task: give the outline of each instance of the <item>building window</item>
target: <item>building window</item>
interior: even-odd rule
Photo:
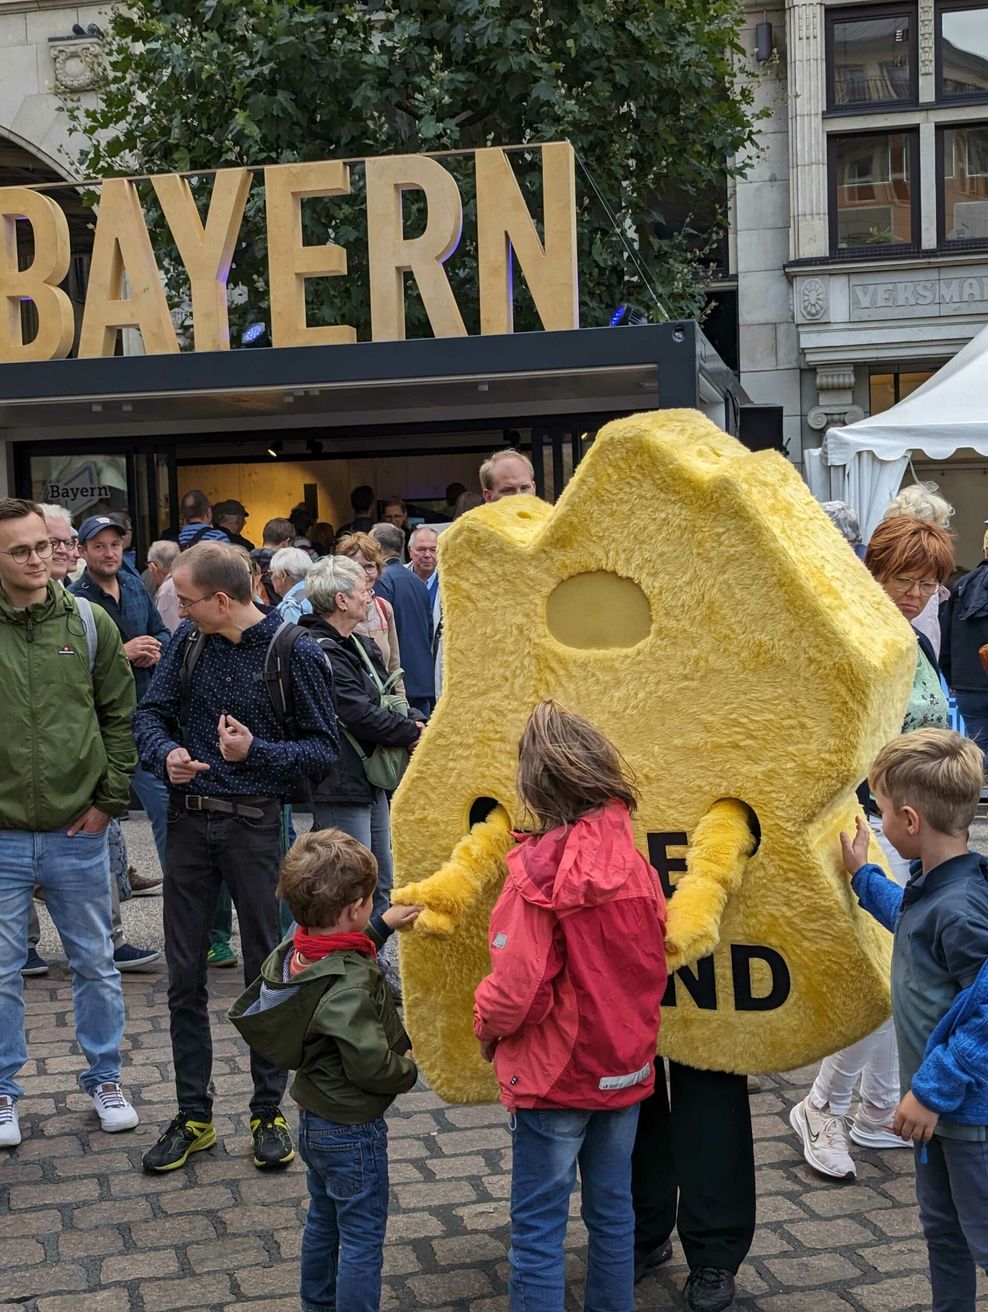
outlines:
[[[988,5],[957,2],[939,6],[937,16],[937,99],[957,99],[988,98]]]
[[[849,11],[844,8],[828,11],[827,20],[828,107],[832,110],[864,106],[896,105],[916,102],[918,97],[917,75],[915,5]]]
[[[918,189],[912,185],[918,173],[918,133],[913,131],[829,136],[829,154],[831,248],[835,255],[863,248],[872,253],[903,252],[903,248],[914,245],[918,231]]]
[[[938,201],[939,239],[941,244],[966,243],[988,243],[988,123],[955,125],[939,128],[937,136]]]
[[[933,371],[902,371],[874,372],[869,375],[869,414],[874,415],[887,410],[909,395],[932,376]]]

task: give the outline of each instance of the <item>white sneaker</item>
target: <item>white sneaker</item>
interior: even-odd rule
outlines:
[[[15,1101],[9,1096],[0,1096],[0,1147],[9,1148],[15,1147],[21,1143],[21,1136]]]
[[[894,1112],[885,1119],[880,1121],[870,1118],[860,1107],[851,1124],[850,1137],[857,1144],[864,1147],[879,1149],[913,1149],[912,1141],[906,1141],[892,1131]]]
[[[835,1179],[856,1179],[856,1167],[851,1157],[847,1123],[844,1117],[835,1115],[827,1108],[820,1110],[813,1107],[808,1097],[792,1108],[789,1119],[793,1128],[802,1139],[804,1158],[813,1169],[822,1174]]]
[[[94,1108],[99,1116],[102,1130],[112,1133],[128,1130],[137,1126],[139,1122],[138,1114],[123,1094],[121,1086],[117,1083],[106,1083],[96,1088],[91,1095]]]

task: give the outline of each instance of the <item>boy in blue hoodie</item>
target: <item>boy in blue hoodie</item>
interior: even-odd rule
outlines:
[[[968,831],[978,805],[983,779],[983,754],[972,741],[945,729],[924,729],[902,735],[879,752],[868,780],[881,812],[884,833],[902,857],[913,862],[907,887],[901,889],[867,858],[871,830],[859,817],[854,839],[841,835],[844,862],[860,904],[894,934],[892,965],[892,1006],[899,1055],[902,1098],[895,1115],[894,1131],[915,1144],[917,1192],[921,1220],[928,1247],[934,1312],[975,1312],[977,1265],[988,1271],[988,860],[968,849]]]

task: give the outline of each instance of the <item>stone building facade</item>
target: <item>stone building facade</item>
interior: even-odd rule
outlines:
[[[783,405],[790,458],[800,462],[803,450],[820,444],[826,429],[889,408],[955,354],[988,320],[988,2],[973,0],[904,0],[872,5],[855,0],[788,0],[768,6],[748,4],[742,40],[752,66],[760,70],[761,150],[733,197],[732,258],[738,291],[740,365],[743,383],[754,401]]]

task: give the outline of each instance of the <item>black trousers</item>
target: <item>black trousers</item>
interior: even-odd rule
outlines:
[[[173,796],[168,809],[167,860],[163,887],[165,950],[169,974],[168,1003],[178,1106],[181,1111],[203,1121],[211,1119],[212,1099],[209,1090],[213,1055],[208,1011],[207,956],[220,885],[226,884],[238,913],[245,985],[258,977],[262,963],[281,940],[278,905],[274,894],[281,858],[281,802],[265,802],[261,819],[188,811]],[[251,1110],[280,1103],[288,1074],[251,1053],[251,1070],[254,1086]]]
[[[632,1188],[636,1224],[635,1247],[644,1250],[662,1245],[677,1228],[689,1267],[710,1266],[737,1272],[751,1245],[755,1224],[755,1177],[750,1112],[746,1076],[700,1070],[669,1062],[671,1102],[659,1063],[655,1092],[641,1104],[632,1162]]]

